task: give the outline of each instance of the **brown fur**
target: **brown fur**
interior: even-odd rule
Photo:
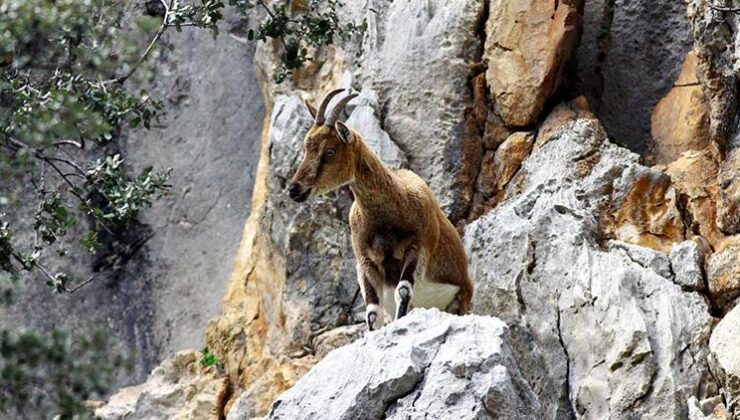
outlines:
[[[413,283],[421,274],[428,283],[448,284],[460,287],[451,305],[440,309],[461,314],[469,312],[473,291],[473,285],[468,275],[466,257],[460,237],[441,209],[433,192],[421,178],[409,170],[391,171],[366,145],[359,134],[337,121],[335,127],[313,126],[304,140],[305,156],[292,181],[297,194],[312,196],[329,191],[348,184],[355,198],[350,214],[350,224],[353,248],[358,264],[358,279],[367,305],[377,304],[383,284],[395,287],[402,278]],[[332,157],[326,153],[330,148],[335,152]]]

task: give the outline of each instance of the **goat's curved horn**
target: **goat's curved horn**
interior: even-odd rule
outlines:
[[[344,90],[345,89],[335,89],[327,94],[322,101],[317,111],[315,119],[315,124],[318,126],[324,125],[325,117],[324,115],[327,107],[332,98]]]
[[[343,110],[347,103],[354,98],[359,94],[355,93],[347,96],[341,99],[334,107],[330,113],[326,120],[326,124],[325,125],[329,126],[333,126],[336,122],[340,114]]]

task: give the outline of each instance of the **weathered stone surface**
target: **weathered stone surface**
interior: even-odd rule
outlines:
[[[732,418],[740,418],[740,339],[740,307],[736,307],[721,320],[712,333],[709,343],[709,360],[710,368],[722,387],[722,393]]]
[[[610,241],[608,245],[609,251],[624,255],[634,262],[643,267],[651,270],[660,276],[670,280],[673,276],[671,265],[671,261],[667,255],[661,252],[648,248],[618,241]]]
[[[703,272],[704,256],[696,242],[692,241],[686,241],[679,244],[674,244],[669,255],[674,282],[679,285],[694,290],[698,290],[702,291],[706,290],[706,283]]]
[[[720,396],[717,396],[699,401],[693,396],[691,396],[688,401],[689,411],[689,420],[732,420]]]
[[[605,250],[600,243],[601,203],[617,200],[621,185],[631,185],[638,174],[653,173],[639,165],[637,156],[608,142],[602,128],[593,120],[578,120],[567,125],[523,163],[516,180],[509,185],[506,200],[466,228],[464,242],[469,254],[470,273],[477,285],[473,311],[479,314],[495,314],[510,326],[514,348],[524,369],[523,374],[539,397],[546,418],[622,418],[649,415],[681,418],[687,415],[686,399],[705,389],[708,373],[705,350],[712,323],[706,300],[695,292],[685,291],[671,279],[657,274],[656,270],[665,274],[665,263],[635,262],[626,252]],[[577,162],[595,155],[600,157],[587,171],[579,170]]]
[[[614,184],[615,191],[609,212],[604,219],[604,231],[622,241],[652,248],[666,253],[670,252],[673,243],[682,242],[685,238],[683,217],[678,208],[678,196],[669,176],[659,171],[641,166],[636,165],[627,167],[622,175]]]
[[[717,248],[715,253],[708,257],[707,264],[707,278],[710,294],[716,304],[723,308],[728,308],[740,294],[740,235],[726,238]]]
[[[486,150],[496,150],[505,139],[510,135],[511,131],[506,125],[504,121],[496,113],[492,106],[488,105],[489,109],[486,116],[482,141],[483,145]]]
[[[425,414],[432,414],[439,418],[537,419],[541,416],[540,403],[523,377],[513,351],[508,328],[499,319],[471,315],[459,317],[433,310],[414,310],[407,316],[375,332],[366,334],[363,339],[330,353],[292,388],[277,399],[268,415],[268,419],[399,419],[416,418]]]
[[[684,221],[686,225],[686,236],[689,238],[697,236],[702,236],[711,244],[716,247],[724,237],[717,225],[717,211],[718,189],[717,179],[718,169],[717,159],[709,149],[702,151],[686,151],[676,160],[670,163],[665,169],[665,173],[671,177],[672,184],[679,194],[684,208]]]
[[[710,108],[710,134],[713,141],[719,145],[724,145],[731,136],[731,131],[737,131],[734,127],[734,121],[737,110],[737,88],[736,84],[737,60],[735,48],[727,48],[728,45],[736,45],[740,37],[740,33],[733,29],[737,27],[738,16],[710,8],[708,0],[687,0],[686,5],[686,12],[694,40],[694,49],[698,57],[697,75],[707,97]]]
[[[373,0],[368,2],[351,2],[363,7],[352,15],[359,21],[366,19],[368,26],[359,67],[354,67],[357,81],[363,89],[372,88],[378,93],[383,111],[382,126],[405,153],[411,156],[409,167],[427,181],[436,194],[442,207],[453,220],[460,219],[468,207],[470,198],[467,192],[475,179],[467,176],[466,166],[478,157],[480,147],[469,147],[469,142],[480,140],[467,138],[464,128],[465,110],[473,105],[472,93],[468,87],[470,65],[480,59],[476,54],[482,42],[477,30],[482,22],[484,2],[461,0],[448,0],[388,2],[384,0]],[[347,47],[354,51],[356,46]]]
[[[198,362],[202,355],[195,351],[184,351],[165,361],[153,371],[145,383],[135,386],[122,389],[110,398],[107,405],[95,410],[95,417],[104,420],[121,420],[125,419],[148,420],[166,420],[217,419],[221,418],[223,405],[228,392],[228,379],[214,367],[202,368]]]
[[[506,139],[496,151],[493,164],[495,171],[495,175],[496,189],[499,191],[504,189],[519,168],[524,159],[530,155],[534,141],[534,137],[533,133],[525,132],[515,132]]]
[[[579,16],[575,1],[558,1],[554,2],[494,0],[489,4],[489,16],[486,25],[486,40],[483,58],[488,67],[486,77],[497,112],[506,124],[513,127],[527,126],[535,122],[546,102],[559,85],[563,70],[575,46]]]
[[[611,138],[637,152],[643,152],[649,141],[651,117],[655,104],[669,92],[681,70],[682,63],[691,46],[691,32],[686,20],[686,3],[682,1],[589,0],[584,2],[583,32],[577,53],[577,74],[579,91],[584,93]]]
[[[591,112],[587,99],[582,95],[570,101],[560,104],[553,109],[543,122],[538,131],[535,143],[534,148],[539,148],[552,137],[555,131],[559,129],[569,122],[579,119],[595,118]]]
[[[740,233],[740,139],[738,143],[728,154],[725,160],[721,164],[717,182],[719,186],[719,197],[717,201],[717,225],[720,230],[728,235]]]
[[[671,90],[654,108],[651,120],[651,131],[652,139],[649,149],[649,156],[653,163],[660,164],[666,164],[678,159],[685,151],[701,151],[710,146],[709,113],[709,106],[706,101],[702,87],[699,83],[696,73],[698,59],[695,53],[691,52],[686,56],[682,72]]]
[[[383,161],[392,168],[397,169],[409,165],[405,155],[391,139],[389,135],[382,129],[379,119],[378,104],[377,94],[373,91],[368,91],[367,93],[363,92],[354,102],[350,117],[346,120],[347,125],[360,133],[365,141],[372,150],[374,150]]]
[[[482,199],[487,200],[495,195],[498,190],[498,184],[496,176],[496,169],[495,160],[496,152],[488,149],[483,156],[481,167],[477,182],[477,191],[482,194]]]

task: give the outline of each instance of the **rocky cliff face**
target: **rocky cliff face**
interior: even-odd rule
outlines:
[[[652,2],[588,1],[527,2],[507,1],[373,1],[345,6],[346,17],[368,21],[362,56],[354,57],[352,44],[320,51],[318,60],[286,83],[276,86],[269,77],[276,65],[277,45],[260,44],[257,61],[267,112],[252,205],[220,317],[209,324],[205,335],[211,350],[221,358],[230,393],[213,416],[292,418],[319,418],[326,412],[337,418],[413,417],[427,411],[466,418],[727,418],[737,411],[740,343],[732,339],[740,290],[740,159],[736,123],[735,15],[711,9],[705,0],[656,6]],[[301,158],[300,142],[311,121],[300,98],[312,100],[338,85],[362,92],[347,108],[349,121],[390,165],[411,168],[427,180],[463,236],[476,289],[473,311],[478,317],[448,317],[432,311],[413,312],[407,319],[368,335],[364,330],[346,217],[351,198],[342,190],[300,205],[286,199],[286,184]],[[354,340],[352,344],[325,356],[331,349]],[[132,418],[155,416],[143,409]]]

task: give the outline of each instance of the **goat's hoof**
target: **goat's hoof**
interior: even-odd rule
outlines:
[[[377,314],[373,313],[371,313],[367,315],[367,323],[369,331],[373,331],[376,329],[375,326],[377,322]]]

